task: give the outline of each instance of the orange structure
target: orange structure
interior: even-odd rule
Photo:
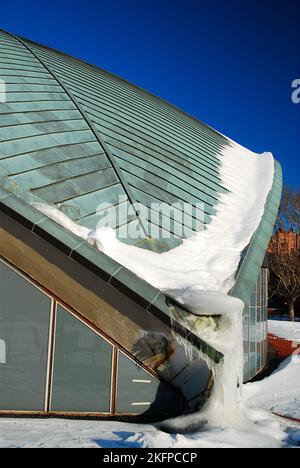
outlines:
[[[269,343],[274,349],[278,358],[286,358],[292,355],[300,352],[300,343],[296,343],[279,337],[274,335],[274,334],[269,333],[268,336],[268,341]]]
[[[281,227],[273,236],[270,243],[269,248],[269,253],[286,254],[293,252],[300,252],[300,236],[299,232],[295,232],[293,229],[286,231],[282,225]]]

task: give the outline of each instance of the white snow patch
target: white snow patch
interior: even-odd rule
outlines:
[[[300,343],[300,323],[298,322],[289,322],[281,321],[269,320],[268,325],[268,332],[278,337],[286,340],[291,342]]]
[[[244,400],[251,406],[259,407],[269,411],[277,413],[284,416],[288,416],[296,419],[300,419],[300,357],[293,356],[288,358],[283,362],[278,370],[269,377],[258,383],[248,384],[244,387]]]

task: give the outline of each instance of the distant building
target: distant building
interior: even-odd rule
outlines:
[[[270,242],[269,249],[268,248],[269,253],[286,254],[293,252],[297,252],[300,253],[300,234],[292,229],[287,230],[282,226],[273,236]]]

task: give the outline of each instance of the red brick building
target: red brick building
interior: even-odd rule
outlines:
[[[293,229],[289,230],[285,230],[284,226],[280,226],[282,227],[273,235],[269,245],[268,251],[271,259],[273,253],[283,257],[289,254],[296,253],[300,258],[300,234]],[[288,306],[289,306],[288,299],[277,294],[270,298],[269,304],[270,310],[269,312],[272,316],[271,311],[273,311],[275,315],[288,315],[289,311]],[[272,288],[276,282],[274,273],[271,270],[271,279],[270,284]],[[296,311],[299,311],[300,303],[299,298],[294,305]]]
[[[286,231],[283,226],[274,234],[271,240],[269,247],[269,253],[288,254],[286,253],[296,252],[300,253],[300,237],[299,233],[294,231],[293,229]]]

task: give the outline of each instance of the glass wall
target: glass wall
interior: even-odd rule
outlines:
[[[49,328],[51,308],[51,299],[41,291],[26,280],[1,261],[0,262],[0,338],[1,346],[0,369],[0,410],[12,410],[43,411],[45,406],[45,398]]]
[[[56,332],[54,359],[53,379],[51,405],[51,411],[87,412],[110,413],[112,360],[113,347],[84,324],[67,311],[62,306],[58,305],[57,309]]]
[[[26,279],[0,259],[0,411],[36,411],[43,412],[49,410],[57,412],[84,412],[109,413],[111,409],[113,345],[109,343],[31,282]],[[51,325],[55,321],[55,330],[51,332]]]
[[[253,377],[264,367],[267,353],[267,331],[268,309],[268,286],[269,270],[266,268],[262,268],[255,290],[252,295],[250,302],[244,313],[244,341],[245,361],[244,380],[247,381]]]
[[[130,413],[135,414],[146,413],[151,411],[160,415],[162,407],[164,415],[172,415],[176,411],[177,403],[177,395],[174,389],[160,382],[122,353],[119,351],[118,367],[117,402],[117,412],[122,413]]]
[[[113,352],[119,347],[111,343],[78,317],[58,303],[30,281],[26,279],[0,259],[0,411],[42,411],[84,413],[109,413],[115,409],[117,413],[141,413],[155,410],[155,414],[170,412],[176,399],[168,387],[162,384],[128,358],[125,354]],[[264,365],[267,351],[267,331],[268,269],[262,269],[257,285],[244,315],[245,382],[257,374]],[[119,383],[113,388],[116,379]]]
[[[150,410],[159,416],[162,412],[172,414],[172,409],[176,409],[176,392],[156,379],[121,352],[116,353],[117,347],[91,328],[74,313],[68,310],[0,259],[0,411],[12,411],[74,413],[87,413],[110,414],[116,409],[116,414],[129,413],[141,414]]]

